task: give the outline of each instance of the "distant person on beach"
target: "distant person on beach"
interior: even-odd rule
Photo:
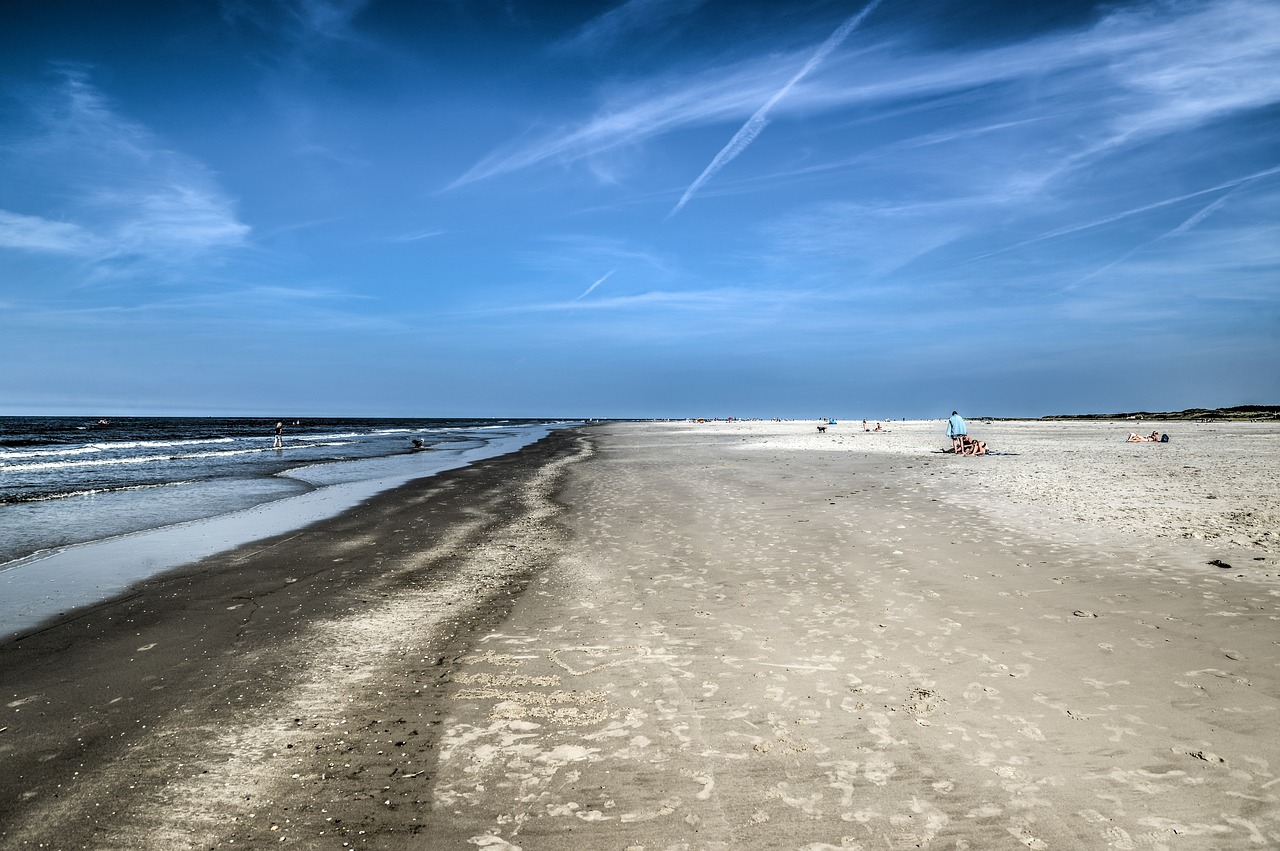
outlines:
[[[864,433],[865,432],[871,431],[870,430],[868,426],[868,421],[865,419],[862,421]]]
[[[959,454],[963,449],[963,440],[967,435],[967,428],[964,419],[959,415],[957,411],[953,410],[952,415],[948,420],[947,435],[953,440],[953,453]]]
[[[275,436],[273,446],[273,448],[283,448],[283,443],[282,437],[283,431],[283,425],[282,421],[278,421],[275,427]]]
[[[1143,436],[1136,433],[1130,433],[1125,442],[1162,442],[1161,437],[1158,431],[1154,431],[1148,436]],[[1167,437],[1163,442],[1168,442]]]
[[[987,455],[987,444],[983,441],[968,438],[966,434],[961,440],[961,447],[960,454],[970,456]]]

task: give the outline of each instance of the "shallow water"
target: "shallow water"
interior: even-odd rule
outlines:
[[[436,467],[441,459],[456,457],[541,425],[546,421],[335,419],[291,421],[284,427],[283,449],[273,449],[275,421],[240,418],[128,418],[101,424],[81,418],[0,417],[0,566],[46,550],[224,514],[334,484],[408,475]],[[410,452],[416,439],[426,448]]]
[[[0,550],[11,558],[0,566],[0,639],[23,633],[48,618],[112,597],[142,579],[190,562],[338,514],[377,493],[416,479],[516,450],[547,435],[557,424],[545,420],[396,429],[381,426],[364,432],[348,429],[342,438],[348,447],[345,458],[318,457],[287,447],[282,453],[269,452],[258,466],[240,461],[229,467],[223,461],[199,469],[203,477],[189,478],[188,456],[171,465],[149,459],[133,465],[100,465],[110,471],[148,466],[152,483],[104,475],[90,489],[63,477],[64,495],[0,502]],[[0,463],[0,477],[11,497],[25,485],[5,478],[13,469]],[[429,435],[430,448],[409,452],[410,436]],[[112,447],[106,452],[144,451],[154,453],[150,446]],[[62,452],[69,459],[78,447],[70,444]]]

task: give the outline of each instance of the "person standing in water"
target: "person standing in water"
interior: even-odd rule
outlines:
[[[963,447],[963,440],[967,433],[967,428],[964,419],[959,415],[957,411],[953,410],[952,415],[948,420],[947,435],[953,440],[953,452],[956,454],[961,454]]]
[[[283,430],[283,425],[282,421],[278,421],[275,427],[275,436],[273,446],[273,448],[283,448],[283,442],[282,438]]]

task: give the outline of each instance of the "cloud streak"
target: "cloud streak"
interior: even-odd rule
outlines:
[[[613,275],[617,270],[616,268],[611,270],[593,283],[580,295],[573,301],[580,301],[596,289]]]
[[[793,77],[753,114],[687,189],[666,218],[671,218],[683,208],[703,184],[744,151],[759,135],[767,125],[770,110],[844,42],[847,38],[883,0],[872,0],[862,11],[850,17],[835,30]]]
[[[436,237],[444,234],[448,231],[437,228],[409,234],[387,237],[387,241],[398,242],[413,242]]]

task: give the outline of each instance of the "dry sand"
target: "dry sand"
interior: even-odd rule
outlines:
[[[356,512],[142,588],[136,597],[1,647],[0,846],[122,848],[297,847],[545,849],[1252,848],[1280,846],[1280,719],[1276,461],[1280,435],[1274,426],[1177,424],[1168,445],[1122,444],[1131,424],[970,424],[1001,455],[962,459],[943,453],[942,423],[891,423],[888,435],[797,423],[611,425],[556,436],[530,451],[389,493]]]
[[[988,442],[993,455],[981,463],[956,465],[944,474],[942,497],[1005,519],[1021,519],[1035,529],[1062,519],[1100,526],[1127,539],[1167,538],[1204,540],[1246,556],[1280,553],[1280,488],[1275,480],[1280,466],[1280,423],[1088,421],[969,422],[970,435]],[[888,432],[863,434],[861,422],[831,426],[820,436],[813,423],[714,423],[709,427],[739,434],[745,448],[829,449],[912,458],[935,454],[948,447],[944,421],[885,422]],[[1129,432],[1148,434],[1154,429],[1170,435],[1170,443],[1124,443]],[[1059,531],[1073,535],[1068,522]]]

